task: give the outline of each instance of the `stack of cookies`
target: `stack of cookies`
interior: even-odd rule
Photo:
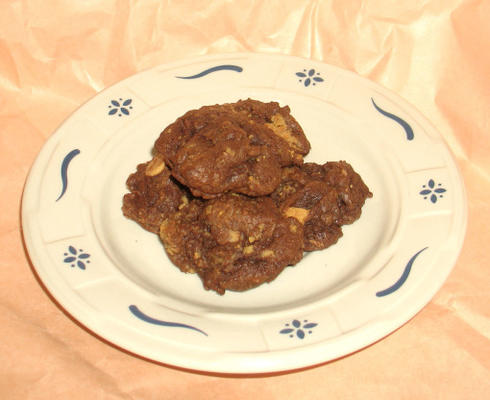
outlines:
[[[127,186],[130,192],[124,195],[122,209],[125,216],[135,221],[148,231],[158,234],[170,259],[181,271],[199,274],[205,288],[224,294],[226,290],[244,291],[275,279],[285,267],[298,263],[306,251],[321,250],[335,243],[342,235],[341,225],[352,223],[360,217],[365,200],[373,196],[360,177],[346,161],[328,162],[324,164],[304,163],[304,158],[310,150],[310,144],[301,127],[291,114],[289,107],[281,107],[275,102],[266,103],[249,99],[231,103],[204,107],[190,111],[165,128],[154,144],[152,160],[137,166],[136,172],[127,177]]]

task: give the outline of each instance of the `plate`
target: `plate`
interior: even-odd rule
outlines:
[[[23,237],[36,274],[59,304],[87,329],[120,348],[150,360],[187,369],[219,373],[264,373],[298,369],[332,360],[372,344],[404,324],[427,304],[449,275],[461,248],[466,227],[467,209],[463,182],[453,159],[437,130],[413,107],[393,93],[350,72],[312,60],[285,56],[240,53],[205,57],[153,68],[124,80],[98,94],[69,117],[46,142],[27,177],[22,204]],[[274,282],[243,293],[228,292],[223,296],[204,290],[198,276],[181,273],[169,260],[158,238],[122,216],[121,207],[126,178],[140,162],[148,161],[153,143],[164,128],[189,109],[248,98],[289,105],[313,146],[307,161],[347,160],[360,174],[375,196],[366,203],[360,220],[344,228],[344,235],[334,247],[307,254],[299,264],[287,268]]]

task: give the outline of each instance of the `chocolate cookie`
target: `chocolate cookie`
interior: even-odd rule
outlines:
[[[304,247],[306,251],[323,249],[335,243],[342,235],[341,225],[352,223],[360,217],[362,208],[366,199],[373,195],[360,177],[346,161],[338,162],[328,162],[322,165],[311,163],[306,163],[299,167],[289,167],[282,170],[281,183],[271,196],[284,215],[295,218],[304,225]]]
[[[253,198],[236,194],[227,194],[218,198],[207,200],[195,199],[176,213],[169,216],[161,225],[160,236],[169,257],[183,272],[197,273],[203,281],[204,287],[222,294],[227,290],[243,291],[273,280],[286,266],[295,264],[303,257],[303,227],[296,219],[283,216],[270,197]]]
[[[161,158],[155,157],[151,161],[137,165],[137,170],[128,177],[126,184],[131,193],[126,193],[123,198],[123,203],[122,210],[124,215],[140,224],[145,229],[151,232],[158,233],[163,220],[175,212],[189,201],[190,193],[172,177],[169,170]]]
[[[254,196],[269,195],[280,182],[282,166],[302,165],[303,158],[309,151],[310,145],[301,127],[291,115],[288,107],[281,107],[275,102],[265,103],[249,99],[235,103],[202,107],[188,112],[166,128],[155,143],[155,150],[169,166],[174,177],[190,189],[193,194],[205,198],[212,198],[227,192],[234,192]]]

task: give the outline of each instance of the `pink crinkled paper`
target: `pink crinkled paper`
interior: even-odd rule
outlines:
[[[275,1],[122,1],[10,0],[0,2],[0,206],[0,393],[1,399],[318,399],[485,399],[490,395],[490,259],[488,250],[490,217],[490,1],[433,0],[402,2],[385,0]],[[27,173],[41,147],[62,121],[96,93],[126,77],[156,65],[207,54],[227,53],[238,51],[288,54],[326,62],[355,72],[385,86],[415,105],[439,130],[455,156],[465,182],[470,212],[465,243],[456,265],[441,290],[417,316],[382,341],[342,359],[300,371],[256,377],[229,377],[196,373],[159,365],[126,353],[93,336],[64,314],[46,293],[32,272],[22,239],[20,221],[20,201]]]

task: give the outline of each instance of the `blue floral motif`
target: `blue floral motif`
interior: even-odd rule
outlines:
[[[447,190],[443,188],[441,183],[438,183],[436,188],[435,180],[431,179],[427,182],[427,184],[422,186],[423,190],[418,193],[425,199],[430,199],[431,203],[436,203],[438,199],[443,197],[443,192],[444,194]]]
[[[123,114],[125,115],[129,115],[130,111],[133,107],[131,106],[132,100],[133,99],[127,99],[123,101],[123,99],[119,97],[119,101],[117,100],[111,100],[111,104],[107,107],[109,108],[108,115],[115,115],[117,114],[120,118]]]
[[[64,252],[65,259],[64,257],[63,262],[71,265],[72,268],[76,266],[84,271],[86,268],[86,264],[90,263],[90,254],[84,252],[83,249],[78,249],[78,250],[74,247],[70,245],[68,248],[68,252]]]
[[[290,323],[286,323],[285,326],[286,328],[283,329],[278,333],[283,334],[289,334],[289,337],[293,338],[295,334],[297,338],[302,339],[308,334],[312,334],[312,329],[318,325],[317,323],[308,322],[308,320],[303,320],[303,323],[296,319],[295,319]]]
[[[299,82],[303,83],[305,87],[308,87],[311,83],[313,86],[317,83],[323,82],[324,80],[320,75],[320,73],[315,71],[316,70],[312,68],[308,70],[303,68],[303,72],[296,72],[296,76],[300,77]]]

